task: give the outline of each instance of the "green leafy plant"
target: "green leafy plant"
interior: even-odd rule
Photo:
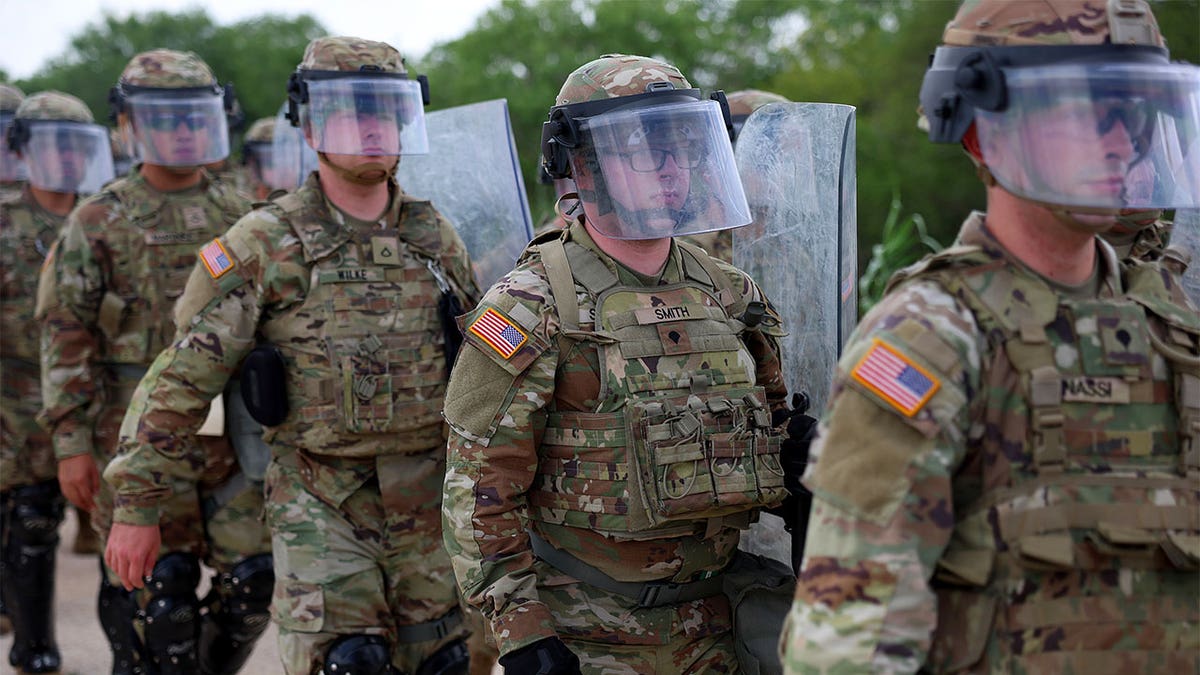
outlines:
[[[872,253],[866,269],[859,279],[858,299],[860,316],[865,315],[881,298],[888,281],[894,272],[910,264],[926,254],[940,251],[944,247],[928,233],[925,220],[918,212],[901,217],[903,204],[897,191],[893,193],[888,213],[883,225],[881,242],[872,246]]]

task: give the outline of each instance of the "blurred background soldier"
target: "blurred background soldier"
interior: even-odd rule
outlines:
[[[466,250],[451,225],[427,202],[408,197],[392,179],[401,155],[426,149],[423,106],[428,90],[423,78],[410,79],[398,51],[386,44],[346,36],[312,40],[289,82],[290,117],[319,155],[319,167],[300,188],[243,218],[229,232],[204,246],[178,308],[179,340],[159,357],[139,391],[143,404],[122,431],[122,452],[105,474],[118,493],[117,521],[106,552],[127,584],[141,585],[159,538],[159,506],[177,477],[190,475],[201,458],[178,448],[202,424],[205,408],[239,366],[249,409],[264,427],[273,455],[266,473],[267,514],[277,559],[273,617],[280,627],[280,655],[288,675],[359,673],[463,673],[467,668],[466,635],[449,560],[441,541],[440,501],[445,462],[442,410],[449,362],[453,361],[456,305],[474,303],[478,295]]]
[[[244,193],[254,198],[258,202],[265,201],[274,188],[273,142],[275,127],[275,118],[263,118],[254,122],[243,137],[242,154],[243,169],[240,173],[244,184],[240,187]]]
[[[131,143],[126,142],[120,130],[115,128],[110,130],[110,141],[115,175],[118,177],[124,177],[130,173],[136,160]]]
[[[43,422],[52,435],[62,492],[73,504],[93,511],[94,524],[104,537],[112,521],[112,490],[100,487],[99,474],[115,453],[119,427],[137,384],[156,355],[172,341],[175,329],[172,311],[201,244],[222,233],[250,207],[231,187],[211,177],[200,167],[228,155],[225,94],[206,65],[195,54],[156,49],[133,57],[109,97],[125,136],[134,139],[142,162],[135,173],[113,182],[73,210],[43,270],[38,291],[38,315],[42,320]],[[204,673],[235,672],[266,625],[271,579],[269,539],[261,522],[262,495],[241,477],[236,459],[218,424],[213,436],[181,438],[172,450],[183,453],[194,446],[200,458],[189,475],[170,484],[171,498],[155,516],[165,524],[162,545],[150,552],[149,587],[133,595],[122,589],[116,570],[108,568],[98,596],[100,619],[113,650],[113,672],[198,673],[197,636],[205,642]],[[196,593],[202,556],[217,570],[213,595],[205,601],[203,621]]]
[[[769,103],[788,102],[788,99],[773,93],[752,89],[733,92],[727,95],[730,114],[733,122],[733,141],[736,147],[736,138],[747,118],[757,109]],[[704,248],[709,255],[728,263],[733,263],[733,229],[727,229],[682,237],[684,241]]]
[[[10,605],[15,631],[9,662],[21,673],[59,673],[60,658],[54,637],[53,609],[55,556],[64,502],[57,482],[57,464],[49,435],[36,422],[42,402],[38,356],[39,328],[34,319],[34,300],[37,290],[37,272],[79,194],[95,192],[113,176],[106,129],[93,122],[92,113],[79,98],[49,90],[30,96],[21,103],[6,130],[7,142],[29,171],[29,182],[19,191],[0,196],[0,355],[3,377],[0,387],[0,522],[2,526],[3,592]]]
[[[24,167],[14,150],[10,148],[7,139],[7,130],[19,105],[24,98],[24,94],[19,88],[0,82],[0,194],[19,187],[18,183],[25,179],[26,175]]]
[[[674,66],[641,56],[608,55],[578,68],[567,78],[543,128],[543,163],[552,178],[574,178],[581,204],[567,229],[538,237],[516,268],[493,286],[479,305],[462,319],[466,343],[452,375],[445,416],[451,427],[444,507],[444,533],[463,595],[489,618],[507,673],[641,673],[736,672],[731,602],[721,593],[743,529],[786,496],[772,411],[786,413],[778,353],[779,319],[748,276],[671,236],[737,227],[751,220],[734,163],[723,99],[705,100]]]
[[[1177,263],[1121,260],[1099,236],[1128,213],[1200,206],[1200,161],[1195,134],[1200,125],[1200,67],[1170,61],[1154,17],[1144,0],[978,0],[964,3],[949,25],[927,71],[919,97],[931,141],[964,144],[987,188],[987,212],[969,215],[954,246],[897,274],[886,297],[864,318],[846,346],[804,483],[815,494],[803,565],[784,643],[787,672],[1193,673],[1200,671],[1200,503],[1200,313],[1182,294]]]

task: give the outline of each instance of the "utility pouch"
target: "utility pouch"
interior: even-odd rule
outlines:
[[[246,409],[254,420],[265,426],[276,426],[283,422],[288,413],[286,386],[285,364],[281,353],[277,347],[268,344],[258,346],[247,356],[242,365],[240,376],[242,398]]]

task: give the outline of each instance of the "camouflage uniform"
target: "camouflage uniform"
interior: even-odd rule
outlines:
[[[138,426],[122,432],[122,454],[105,473],[117,492],[117,519],[131,523],[154,523],[173,482],[196,475],[204,462],[201,454],[178,451],[182,440],[200,425],[206,407],[258,341],[276,346],[285,364],[288,417],[264,433],[273,455],[266,473],[266,518],[273,535],[276,576],[272,613],[280,629],[280,656],[289,675],[321,670],[330,646],[343,636],[383,636],[391,646],[391,663],[409,673],[433,653],[465,636],[449,561],[440,541],[440,509],[446,430],[440,415],[446,384],[444,337],[438,309],[438,276],[447,277],[464,303],[478,298],[465,247],[451,225],[429,203],[407,196],[392,181],[389,207],[376,222],[358,221],[329,203],[314,172],[300,189],[246,215],[227,233],[206,246],[178,305],[179,339],[158,357],[139,390]],[[402,68],[398,53],[384,44],[348,38],[321,38],[310,44],[304,60],[338,58],[352,65],[377,62],[381,50],[396,57],[391,69]]]
[[[44,400],[40,420],[50,431],[58,460],[90,454],[101,472],[117,452],[118,432],[137,385],[156,355],[171,343],[175,330],[172,310],[202,244],[220,234],[250,208],[248,202],[227,185],[205,173],[198,186],[173,193],[158,192],[137,172],[113,182],[74,209],[42,270],[36,306],[42,329],[41,367]],[[164,525],[160,559],[175,552],[203,558],[222,575],[228,575],[239,561],[269,552],[270,541],[261,520],[262,492],[246,481],[232,483],[240,472],[231,446],[224,437],[188,437],[179,443],[202,453],[203,465],[193,474],[171,483],[170,498],[154,521]],[[202,86],[215,78],[195,55],[160,50],[135,57],[122,76],[123,82],[152,87]],[[104,539],[113,521],[113,491],[102,482],[92,523]],[[109,598],[121,582],[106,568],[107,582],[101,589],[102,621],[105,607],[128,598]],[[156,596],[144,589],[132,600],[143,609]],[[138,656],[122,652],[115,656],[116,665]]]
[[[750,89],[730,93],[727,95],[731,116],[738,131],[749,115],[759,108],[770,103],[785,102],[789,100],[774,93]],[[681,237],[684,241],[701,247],[711,256],[728,263],[733,263],[733,230],[721,230],[717,231]]]
[[[1200,410],[1200,314],[1183,296],[1174,262],[1119,261],[1111,247],[1094,236],[1096,272],[1079,287],[1053,283],[999,243],[997,235],[1026,225],[976,213],[966,220],[956,245],[896,275],[885,298],[862,320],[844,350],[804,482],[815,495],[797,593],[785,630],[785,665],[789,673],[887,672],[1104,673],[1200,671]],[[1104,5],[1057,2],[1027,3],[968,2],[946,29],[948,46],[1108,42]],[[1039,216],[1065,231],[1072,211],[1049,204]],[[1132,3],[1119,8],[1126,19],[1149,10]],[[995,188],[988,200],[1027,199]]]

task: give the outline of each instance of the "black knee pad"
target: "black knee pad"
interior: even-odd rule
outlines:
[[[245,559],[236,564],[230,573],[219,575],[215,582],[220,600],[219,622],[228,630],[236,634],[245,634],[239,639],[253,639],[264,631],[270,620],[269,609],[274,587],[273,561],[271,554],[260,554]]]
[[[146,648],[162,674],[188,674],[198,672],[196,641],[199,628],[199,603],[194,591],[200,579],[200,564],[195,555],[184,553],[170,553],[160,559],[155,565],[148,587],[152,596],[142,615]]]
[[[13,541],[31,547],[47,546],[54,547],[58,542],[58,528],[63,520],[65,501],[58,487],[57,481],[49,481],[38,484],[18,487],[10,491],[9,534]]]
[[[391,665],[390,656],[391,649],[386,639],[377,635],[349,635],[340,637],[331,644],[327,652],[323,671],[324,675],[338,675],[342,673],[352,673],[356,675],[400,675]]]
[[[469,651],[464,639],[459,639],[444,646],[422,662],[417,671],[417,675],[465,675],[469,672],[470,660]]]

